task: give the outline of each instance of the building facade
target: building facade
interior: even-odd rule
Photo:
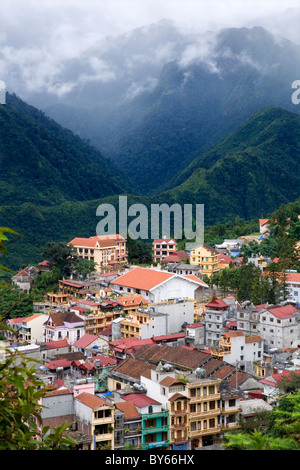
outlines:
[[[206,275],[210,277],[215,273],[216,273],[220,270],[219,265],[219,261],[218,256],[219,252],[215,249],[206,244],[204,244],[190,251],[190,265],[200,265],[200,271],[201,275]]]

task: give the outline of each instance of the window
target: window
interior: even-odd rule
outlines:
[[[215,419],[213,418],[214,419],[209,419],[209,428],[214,428],[215,426]]]

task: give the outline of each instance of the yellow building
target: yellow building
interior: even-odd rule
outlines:
[[[184,385],[178,386],[178,392],[173,395],[169,398],[170,426],[170,444],[180,445],[189,443],[191,449],[201,447],[212,440],[214,436],[221,432],[220,419],[221,410],[220,407],[220,400],[221,396],[219,390],[220,379],[211,378],[195,379],[193,381],[189,375],[189,381]]]
[[[90,393],[81,392],[76,398],[75,408],[76,408],[78,430],[82,433],[91,436],[92,438],[91,450],[99,450],[103,449],[108,450],[114,450],[114,405],[104,400],[97,396]]]
[[[118,263],[119,243],[113,239],[100,239],[100,237],[94,236],[96,237],[84,238],[75,238],[69,242],[69,245],[73,245],[77,252],[78,257],[84,259],[90,260],[96,263],[96,270],[101,272],[101,268]]]
[[[190,252],[190,265],[200,265],[200,274],[210,276],[220,270],[219,266],[218,251],[206,244],[203,244],[196,248]]]

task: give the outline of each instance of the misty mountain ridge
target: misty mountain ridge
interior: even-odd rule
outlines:
[[[118,210],[119,194],[128,194],[128,207],[135,203],[145,204],[150,215],[152,204],[204,204],[204,218],[206,226],[233,220],[238,216],[247,219],[266,216],[282,204],[296,200],[299,195],[300,172],[299,165],[300,143],[300,116],[289,111],[276,107],[263,108],[246,120],[239,128],[198,157],[181,176],[182,181],[173,182],[176,187],[154,196],[142,196],[131,194],[126,181],[113,165],[99,153],[79,138],[15,96],[8,95],[8,104],[0,107],[0,154],[1,162],[0,195],[1,206],[0,225],[10,227],[23,235],[21,239],[14,240],[11,255],[5,258],[9,266],[17,269],[21,264],[40,261],[40,248],[50,240],[67,242],[76,236],[88,237],[95,233],[99,218],[96,214],[97,207],[104,203],[112,204]]]
[[[82,78],[84,69],[86,78],[73,87],[71,92],[51,100],[53,95],[31,96],[45,112],[83,138],[88,139],[106,156],[117,162],[124,172],[133,191],[143,194],[156,194],[171,187],[174,179],[198,156],[233,131],[254,112],[265,106],[279,106],[297,113],[298,109],[291,101],[291,83],[300,76],[300,47],[286,39],[273,35],[261,27],[224,29],[218,32],[190,35],[184,34],[168,21],[164,21],[94,46],[80,61],[73,61],[72,67],[65,67],[68,79],[75,81],[80,67]],[[92,76],[92,63],[95,69]]]

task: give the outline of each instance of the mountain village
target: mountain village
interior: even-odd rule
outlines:
[[[244,261],[239,251],[246,238],[227,240],[213,247],[204,244],[189,252],[179,250],[175,239],[162,238],[153,241],[153,264],[149,267],[128,264],[127,240],[118,234],[86,238],[75,238],[69,242],[79,257],[96,262],[96,269],[85,280],[73,275],[60,280],[57,293],[47,292],[43,302],[34,303],[34,315],[8,319],[4,343],[10,351],[17,351],[29,359],[37,360],[35,375],[45,384],[47,392],[41,400],[43,406],[41,426],[53,427],[70,422],[69,433],[77,441],[76,449],[89,450],[190,450],[219,448],[224,433],[241,428],[241,423],[253,418],[258,411],[271,411],[282,395],[280,387],[282,380],[300,372],[300,311],[299,307],[300,273],[287,273],[288,298],[275,305],[267,304],[255,305],[249,301],[239,302],[234,292],[224,294],[208,282],[212,275],[231,265],[238,267]],[[23,269],[12,277],[12,282],[21,292],[30,292],[37,276],[51,268],[47,259]],[[271,260],[258,256],[247,259],[264,271]],[[262,219],[258,241],[268,236],[268,219]]]

